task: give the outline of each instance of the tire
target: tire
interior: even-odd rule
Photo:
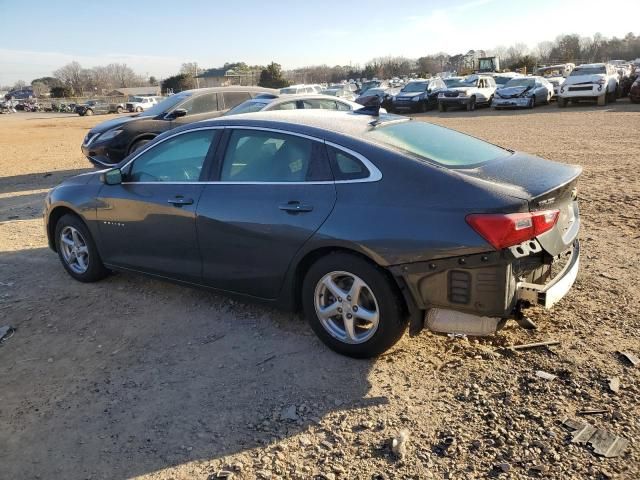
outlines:
[[[57,222],[55,228],[55,243],[57,252],[61,262],[68,274],[76,280],[86,283],[95,282],[104,278],[110,273],[103,264],[96,246],[90,233],[83,221],[78,216],[71,214],[65,214]],[[68,241],[74,241],[74,246],[69,245]]]
[[[417,107],[418,113],[425,113],[426,111],[426,107],[424,102],[419,102],[418,109]]]
[[[557,101],[557,104],[559,108],[566,108],[567,104],[567,99],[561,98],[559,97]]]
[[[535,108],[536,104],[535,96],[533,96],[529,101],[528,108],[531,109]]]
[[[136,141],[132,144],[129,150],[129,154],[130,154],[138,150],[151,141],[151,139],[144,139]]]
[[[631,102],[635,104],[640,103],[640,97],[635,97],[630,95],[629,97]]]
[[[116,109],[116,113],[118,114],[122,114],[123,112],[123,108],[121,107],[117,107]]]
[[[608,94],[606,91],[605,93],[597,97],[597,105],[600,106],[604,106],[607,104]]]
[[[467,103],[466,108],[467,111],[474,111],[476,106],[476,99],[473,95],[473,97],[471,97],[469,102]]]
[[[93,110],[89,109],[88,108],[85,112],[85,115],[88,116],[92,116],[94,114]]]
[[[616,87],[616,89],[611,94],[609,100],[610,102],[615,103],[617,100],[619,93],[618,87]]]
[[[138,113],[143,111],[144,110],[140,107],[137,107],[135,110],[135,112],[139,112]]]
[[[447,110],[447,106],[440,102],[438,104],[438,110],[441,112],[446,112]]]
[[[320,259],[310,267],[304,279],[301,294],[301,301],[306,319],[318,337],[331,349],[341,354],[355,358],[370,358],[381,354],[393,346],[402,336],[407,327],[408,317],[402,309],[402,299],[396,287],[381,268],[358,256],[346,253],[332,253]],[[331,305],[337,305],[335,315],[321,320],[315,305],[325,301]],[[356,278],[364,283],[358,298],[353,300],[347,295],[350,287],[349,281]],[[376,314],[377,323],[364,321],[356,312],[363,312],[366,308],[369,314]],[[328,278],[334,280],[332,285],[341,289],[338,293],[341,297],[334,296],[323,281]],[[353,335],[349,337],[346,316],[351,314],[356,323],[351,330]],[[337,298],[341,298],[342,303],[338,303]]]

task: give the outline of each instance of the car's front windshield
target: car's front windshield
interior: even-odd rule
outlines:
[[[410,82],[404,87],[403,87],[401,91],[407,93],[419,92],[423,92],[427,89],[428,85],[428,82]]]
[[[476,77],[464,77],[466,78],[456,80],[452,82],[449,86],[449,88],[464,87],[473,87],[477,85],[478,78]]]
[[[576,68],[571,72],[570,76],[578,76],[587,75],[602,74],[606,73],[606,68],[603,66],[597,66],[595,67],[580,67]]]
[[[152,107],[143,112],[138,115],[140,116],[156,116],[161,114],[166,113],[180,103],[188,98],[192,95],[190,92],[182,92],[168,97],[164,100],[158,103]]]
[[[251,100],[242,103],[233,108],[224,114],[224,116],[229,115],[246,113],[257,112],[263,110],[268,103],[268,101],[258,100]]]
[[[501,76],[495,76],[494,79],[497,85],[505,85],[509,83],[515,77]]]
[[[364,137],[371,141],[398,149],[427,160],[452,168],[466,168],[479,165],[495,159],[508,157],[512,152],[465,134],[426,122],[411,120],[407,121],[379,126],[365,133]]]
[[[508,81],[505,85],[505,87],[530,87],[534,85],[535,83],[535,79],[529,78],[512,78],[512,79]]]
[[[538,69],[537,74],[545,77],[545,78],[562,76],[563,75],[562,71],[557,68],[552,68],[548,69]]]

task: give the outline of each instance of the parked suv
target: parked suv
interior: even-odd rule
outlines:
[[[112,166],[134,151],[140,148],[162,133],[173,128],[196,121],[218,117],[231,108],[251,98],[263,93],[278,94],[277,90],[255,87],[239,87],[220,87],[183,91],[167,98],[149,109],[135,115],[119,117],[99,124],[88,133],[81,146],[82,153],[96,166],[100,168]]]
[[[424,112],[436,106],[438,102],[438,96],[439,92],[445,90],[446,86],[443,80],[439,78],[432,78],[434,79],[412,81],[406,84],[392,100],[392,111]]]
[[[83,116],[88,116],[96,114],[106,114],[112,112],[110,104],[105,102],[102,100],[89,100],[83,104],[77,105],[74,110],[78,115]]]
[[[445,112],[451,106],[465,107],[469,111],[475,110],[476,105],[482,104],[489,106],[493,99],[496,88],[496,83],[493,77],[486,75],[476,75],[474,74],[452,83],[447,89],[440,92],[438,96],[438,104],[440,112]]]
[[[133,99],[126,103],[126,109],[130,112],[141,112],[149,109],[158,103],[156,97],[133,97]]]
[[[609,101],[616,101],[618,93],[619,78],[615,67],[611,65],[602,63],[596,63],[594,64],[584,64],[579,66],[574,69],[561,86],[558,97],[558,106],[564,109],[569,101],[574,102],[581,100],[597,100],[598,105],[604,105]]]

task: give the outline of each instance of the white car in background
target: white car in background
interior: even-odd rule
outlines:
[[[297,85],[294,85],[280,89],[280,94],[290,95],[293,94],[318,94],[323,89],[318,85],[310,85],[301,84]]]
[[[598,105],[604,105],[609,101],[615,101],[617,97],[619,85],[619,76],[616,69],[613,65],[602,63],[580,65],[574,69],[561,86],[558,98],[558,106],[562,108],[566,107],[568,102],[577,102],[581,100],[596,100]]]
[[[446,89],[441,91],[438,95],[438,105],[439,111],[444,112],[451,106],[465,107],[469,111],[475,110],[476,105],[485,105],[490,106],[496,90],[496,84],[493,76],[473,74],[451,83]]]
[[[553,96],[557,98],[560,88],[565,81],[565,80],[571,73],[575,67],[575,64],[571,63],[564,63],[566,64],[550,65],[552,66],[541,67],[537,69],[535,74],[543,77],[553,85],[554,91]]]
[[[125,108],[130,112],[141,112],[150,108],[154,106],[158,103],[157,97],[135,97],[125,104]]]

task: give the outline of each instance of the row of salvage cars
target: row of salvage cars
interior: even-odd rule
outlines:
[[[68,178],[46,195],[44,217],[49,243],[69,275],[80,282],[95,282],[118,270],[141,273],[303,312],[318,337],[333,350],[354,357],[377,356],[395,344],[409,327],[414,334],[425,325],[434,331],[481,335],[495,332],[510,318],[526,324],[523,312],[529,306],[551,307],[572,289],[579,267],[577,183],[581,168],[520,153],[426,122],[386,113],[377,106],[366,107],[319,95],[280,96],[279,92],[247,87],[230,87],[182,92],[137,115],[110,120],[92,129],[83,143],[83,151],[101,170]],[[244,105],[249,113],[225,114]]]

